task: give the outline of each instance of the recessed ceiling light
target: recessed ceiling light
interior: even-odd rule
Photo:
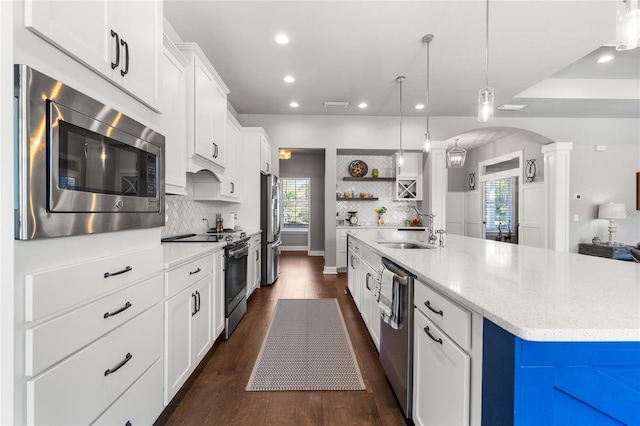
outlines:
[[[362,103],[359,103],[358,107],[362,109],[367,108],[368,106],[368,104],[364,102],[360,102]]]
[[[415,104],[415,109],[416,109],[420,110],[425,108],[425,105],[423,104],[417,104],[416,106]]]
[[[273,38],[275,42],[279,44],[284,45],[288,44],[290,41],[290,39],[288,35],[284,33],[278,33]]]
[[[283,80],[287,83],[291,83],[295,81],[295,79],[294,77],[290,75],[286,75]]]
[[[599,63],[605,63],[610,61],[614,59],[614,56],[609,54],[605,54],[597,59],[596,62]]]
[[[521,110],[526,107],[527,107],[527,105],[515,104],[502,104],[504,105],[498,107],[497,109],[500,110],[513,111],[517,111]]]
[[[291,102],[290,102],[289,106],[293,108],[296,108],[300,105],[297,102],[293,101]]]

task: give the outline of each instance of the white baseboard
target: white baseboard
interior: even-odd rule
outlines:
[[[314,250],[312,251],[308,251],[308,255],[311,256],[324,256],[324,251],[320,251]]]
[[[337,274],[337,267],[331,267],[325,266],[323,272],[323,274]]]
[[[282,246],[279,248],[283,251],[307,251],[309,247],[305,246]]]

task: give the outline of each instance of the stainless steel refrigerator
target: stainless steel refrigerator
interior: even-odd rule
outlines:
[[[281,222],[280,185],[277,176],[273,175],[261,175],[261,203],[262,257],[262,286],[271,285],[277,280],[279,271],[279,261],[281,241]]]

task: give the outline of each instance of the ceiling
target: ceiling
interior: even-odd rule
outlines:
[[[435,34],[430,46],[430,116],[475,116],[478,92],[485,84],[485,2],[480,0],[370,1],[207,1],[164,0],[164,14],[183,41],[198,42],[230,90],[229,101],[239,114],[310,114],[395,116],[399,114],[399,88],[395,78],[403,74],[403,115],[425,116],[425,110],[415,110],[414,105],[426,101],[426,46],[421,39],[427,33]],[[492,0],[490,4],[489,41],[489,85],[495,88],[496,107],[506,103],[529,105],[521,111],[495,111],[495,117],[588,117],[640,118],[640,49],[620,53],[605,45],[615,42],[615,1]],[[605,50],[611,51],[617,56],[609,63],[597,64],[594,59]],[[272,38],[277,32],[286,32],[292,40],[288,45],[277,45]],[[347,109],[323,108],[324,101],[349,101]],[[287,73],[297,78],[294,83],[282,82]],[[370,106],[363,110],[356,106],[364,101]],[[298,108],[288,107],[294,99],[300,104]]]

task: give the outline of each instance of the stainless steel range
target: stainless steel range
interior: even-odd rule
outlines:
[[[246,312],[247,308],[246,293],[248,259],[249,243],[249,239],[244,232],[239,233],[209,234],[186,234],[162,239],[162,242],[179,242],[183,243],[192,242],[221,242],[226,241],[225,252],[225,337],[227,340]]]

